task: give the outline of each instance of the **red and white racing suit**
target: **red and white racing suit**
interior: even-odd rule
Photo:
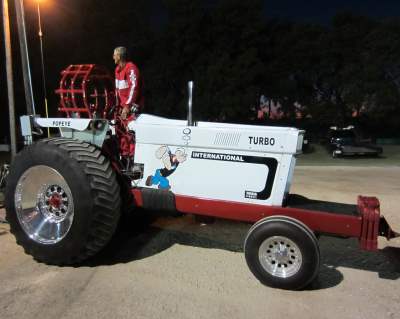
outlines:
[[[143,109],[144,103],[144,99],[142,93],[142,83],[140,75],[139,70],[136,65],[131,62],[127,62],[124,67],[117,66],[115,70],[116,94],[119,106],[122,108],[127,106],[130,107],[134,104],[138,105],[139,109],[138,111]]]
[[[144,98],[142,94],[142,83],[139,71],[136,65],[131,62],[127,62],[124,67],[117,66],[115,70],[115,75],[116,95],[118,108],[116,113],[120,114],[124,108],[129,108],[130,111],[133,105],[136,107],[133,114],[129,114],[127,119],[122,120],[125,126],[131,121],[136,119],[136,113],[142,111],[144,104]],[[134,137],[130,132],[125,131],[118,133],[119,137],[120,151],[122,156],[134,157],[135,146]]]

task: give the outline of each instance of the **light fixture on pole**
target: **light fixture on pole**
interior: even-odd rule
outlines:
[[[42,79],[44,96],[45,108],[46,117],[48,118],[48,110],[47,89],[46,85],[45,66],[44,58],[43,41],[43,36],[41,18],[40,4],[41,0],[36,0],[37,4],[38,21],[38,25],[39,31],[38,33],[40,41],[41,64],[42,72]],[[48,137],[50,137],[50,132],[49,128],[47,129]]]

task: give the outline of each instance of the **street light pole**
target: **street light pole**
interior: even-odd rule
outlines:
[[[31,75],[29,58],[27,42],[25,21],[24,4],[23,0],[15,0],[14,3],[15,3],[16,17],[19,36],[20,49],[21,55],[21,63],[24,83],[25,91],[25,96],[27,111],[27,113],[31,115],[35,115],[36,113],[33,94]]]
[[[41,18],[40,6],[40,2],[41,1],[37,0],[37,5],[38,21],[39,33],[38,33],[40,41],[41,64],[42,72],[42,80],[44,96],[46,117],[48,118],[48,110],[47,89],[46,85],[45,66],[44,59],[43,40],[43,36]],[[50,137],[50,130],[48,127],[47,130],[48,137]]]
[[[11,162],[16,154],[16,139],[15,116],[14,91],[12,61],[11,43],[9,15],[8,0],[3,0],[3,6],[2,4],[3,14],[3,25],[5,48],[6,66],[7,80],[8,100],[9,108],[10,134],[11,156]]]

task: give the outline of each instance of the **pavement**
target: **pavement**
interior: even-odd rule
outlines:
[[[301,291],[286,291],[265,287],[258,282],[247,268],[242,249],[243,241],[249,228],[248,224],[223,220],[207,225],[198,223],[192,215],[175,218],[167,217],[157,219],[150,225],[134,220],[131,228],[125,226],[103,252],[84,264],[76,267],[55,267],[36,262],[17,245],[6,224],[0,224],[0,318],[42,318],[150,318],[212,318],[225,319],[248,318],[287,318],[310,319],[339,318],[343,319],[400,318],[400,239],[387,243],[385,239],[379,240],[379,252],[367,252],[359,250],[357,240],[321,237],[319,242],[322,260],[319,276],[308,289]],[[365,168],[304,166],[296,168],[291,192],[317,199],[354,204],[358,194],[379,196],[382,212],[395,230],[400,230],[400,212],[398,204],[400,188],[400,167],[369,167]]]

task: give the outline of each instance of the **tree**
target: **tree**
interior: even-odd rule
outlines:
[[[245,4],[241,1],[218,1],[214,7],[206,7],[202,1],[167,0],[166,4],[169,19],[165,31],[157,40],[156,52],[149,63],[152,79],[151,90],[158,93],[152,96],[152,102],[156,112],[166,115],[171,115],[183,117],[185,113],[186,81],[195,80],[195,113],[198,119],[245,121],[249,118],[250,107],[254,102],[260,75],[263,71],[263,66],[258,54],[257,41],[261,23],[262,1],[253,0]]]

